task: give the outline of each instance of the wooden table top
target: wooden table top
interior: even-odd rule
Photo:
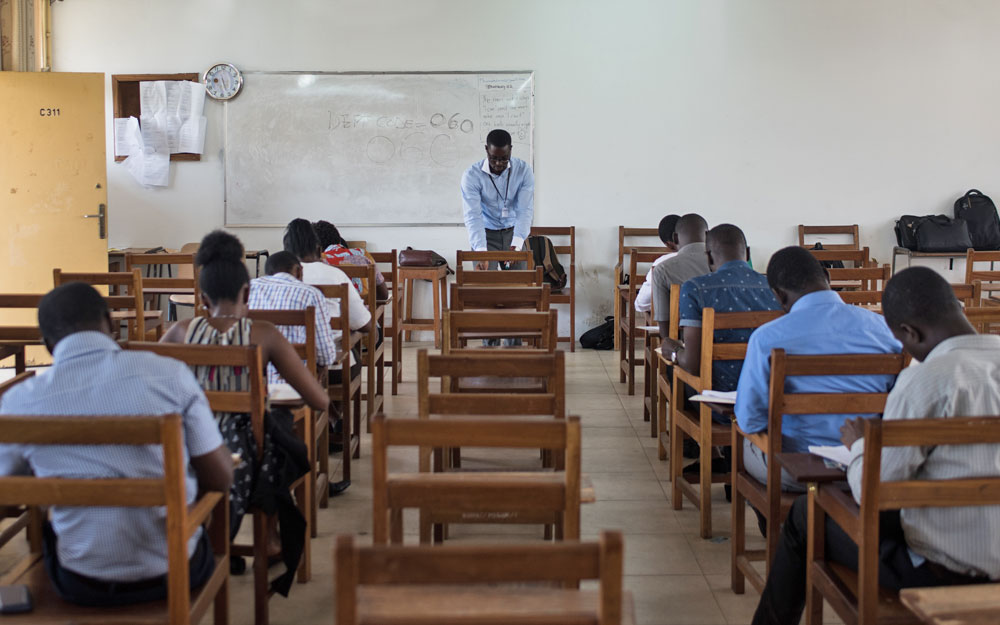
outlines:
[[[1000,583],[954,586],[904,589],[900,593],[900,601],[909,609],[926,623],[933,625],[993,625],[1000,621]]]

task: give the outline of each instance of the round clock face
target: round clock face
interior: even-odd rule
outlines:
[[[227,100],[236,96],[242,87],[243,79],[241,72],[233,65],[225,63],[221,63],[213,66],[205,73],[203,81],[205,85],[207,94],[211,97],[218,100]]]

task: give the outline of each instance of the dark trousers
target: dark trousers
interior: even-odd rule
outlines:
[[[57,538],[49,523],[45,523],[43,530],[43,553],[46,572],[57,593],[63,600],[80,605],[101,607],[125,605],[165,599],[167,593],[167,576],[129,582],[109,582],[95,579],[78,574],[62,567],[57,558]],[[204,584],[210,577],[214,569],[214,560],[207,534],[203,532],[195,552],[190,559],[190,586],[193,590]]]
[[[805,606],[806,592],[807,542],[807,496],[803,495],[796,500],[782,529],[779,545],[759,604],[753,619],[753,625],[781,625],[798,624]],[[913,566],[905,540],[898,511],[887,511],[880,514],[879,581],[881,586],[894,590],[911,587],[954,585],[987,582],[986,578],[975,578],[953,572],[928,561],[917,567]],[[856,571],[858,567],[858,549],[854,542],[831,518],[827,517],[825,529],[825,551],[827,558]]]

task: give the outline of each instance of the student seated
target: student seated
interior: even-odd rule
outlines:
[[[685,281],[681,288],[679,303],[681,341],[664,340],[664,350],[675,350],[677,363],[687,371],[698,374],[701,364],[701,338],[702,312],[704,308],[711,308],[720,313],[779,310],[780,306],[765,277],[752,269],[746,261],[747,247],[744,234],[737,226],[723,223],[709,231],[706,238],[707,259],[714,272]],[[713,362],[712,389],[720,391],[736,391],[743,360]],[[714,336],[717,343],[746,343],[751,334],[751,329],[716,330]],[[713,420],[728,424],[731,420],[713,414]]]
[[[174,324],[160,342],[205,345],[260,346],[263,362],[300,394],[305,402],[317,410],[325,410],[329,402],[328,395],[314,375],[306,369],[296,351],[277,328],[269,322],[251,320],[247,317],[250,281],[243,259],[243,246],[235,236],[217,230],[204,237],[194,261],[200,268],[199,280],[202,302],[209,311],[210,317],[197,317]],[[230,536],[235,536],[251,503],[266,509],[277,509],[281,522],[281,543],[272,535],[272,551],[277,555],[282,548],[288,570],[294,573],[301,553],[305,525],[288,491],[291,483],[309,469],[307,450],[295,434],[292,413],[285,408],[273,408],[265,416],[265,435],[262,459],[256,457],[256,443],[249,414],[215,413],[215,420],[230,451],[242,457],[230,495]],[[198,366],[192,368],[201,387],[209,392],[249,388],[248,371],[231,368]],[[234,570],[242,569],[242,559],[235,558]]]
[[[658,234],[665,247],[671,251],[666,254],[662,255],[655,260],[640,289],[636,296],[634,307],[637,312],[649,312],[652,307],[652,285],[651,280],[652,268],[664,261],[675,256],[678,248],[673,236],[676,224],[680,216],[672,214],[662,218],[658,226]]]
[[[978,335],[965,317],[950,285],[937,272],[923,266],[902,271],[887,283],[882,302],[886,322],[906,350],[922,364],[903,370],[888,397],[883,419],[890,420],[1000,415],[1000,336]],[[894,590],[910,587],[956,585],[1000,580],[1000,506],[983,507],[923,508],[887,511],[880,514],[879,559],[879,584]],[[807,501],[804,495],[795,502],[784,525],[774,562],[753,621],[754,625],[798,623],[805,604]],[[974,446],[888,447],[881,452],[881,480],[886,481],[969,478],[1000,475],[1000,445],[984,444]],[[842,427],[843,443],[852,449],[848,478],[854,498],[860,502],[864,443],[862,419],[852,419]],[[856,571],[858,554],[856,545],[829,516],[824,530],[828,557]]]
[[[54,289],[41,300],[38,311],[39,325],[44,341],[53,358],[52,368],[11,388],[3,397],[0,414],[54,416],[120,415],[125,416],[180,414],[184,431],[185,491],[188,504],[195,502],[198,491],[228,491],[233,477],[232,461],[197,380],[181,362],[147,353],[123,351],[111,336],[114,325],[103,297],[88,284],[70,283]],[[166,576],[168,566],[164,508],[122,508],[54,507],[44,529],[45,568],[58,595],[68,602],[95,606],[112,606],[162,599],[167,595]],[[0,475],[34,474],[45,477],[86,478],[157,478],[162,476],[162,451],[159,446],[41,446],[0,444]],[[206,534],[200,529],[188,543],[191,589],[201,586],[213,573],[213,556]]]
[[[746,433],[766,431],[768,424],[768,408],[771,350],[780,348],[793,355],[884,353],[900,353],[901,347],[880,315],[857,306],[845,304],[836,292],[831,291],[827,272],[807,249],[794,246],[777,251],[771,258],[767,270],[767,281],[786,315],[760,327],[751,334],[739,379],[735,411],[739,427]],[[809,445],[839,445],[839,429],[848,417],[857,415],[832,414],[828,415],[785,415],[782,422],[782,450],[789,452],[806,451]],[[887,375],[791,377],[786,382],[786,391],[796,393],[870,393],[887,392],[892,386],[895,376]],[[744,464],[748,472],[760,482],[766,481],[766,461],[761,451],[748,441],[744,443]],[[783,472],[782,488],[801,492],[803,486]]]
[[[312,224],[319,240],[322,260],[331,266],[348,265],[368,266],[376,263],[362,248],[350,248],[335,226],[329,222],[321,220]],[[378,300],[388,299],[389,291],[382,273],[376,267],[375,271],[376,295]],[[351,280],[363,298],[367,295],[368,285],[363,283],[362,279],[356,278]]]
[[[650,272],[652,297],[654,304],[654,320],[658,323],[661,337],[669,337],[670,287],[674,284],[681,285],[689,279],[710,273],[705,246],[705,237],[708,226],[704,218],[697,214],[692,213],[683,216],[677,222],[673,236],[674,241],[678,249],[676,255],[657,264]]]

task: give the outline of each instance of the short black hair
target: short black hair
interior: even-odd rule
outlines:
[[[236,236],[221,230],[215,230],[204,237],[195,258],[195,264],[200,267],[199,284],[202,291],[211,302],[226,301],[236,301],[243,286],[249,283],[250,278],[244,260],[244,247]]]
[[[707,221],[700,215],[695,213],[690,213],[680,217],[675,226],[675,231],[679,237],[682,232],[691,238],[696,238],[699,236],[703,236],[708,229]]]
[[[41,299],[38,309],[38,319],[40,331],[47,344],[53,347],[62,339],[76,332],[101,330],[101,324],[108,316],[108,307],[106,301],[92,286],[81,282],[70,282],[55,288]]]
[[[320,246],[319,239],[311,223],[307,219],[298,218],[293,220],[287,225],[283,239],[283,243],[284,251],[290,252],[296,255],[300,260],[307,256],[315,254],[320,251]]]
[[[494,129],[487,134],[486,142],[488,146],[501,147],[512,146],[512,137],[508,131],[501,129]]]
[[[269,257],[265,265],[265,273],[270,276],[280,273],[291,273],[293,269],[301,264],[298,258],[290,252],[284,251],[279,251]]]
[[[658,226],[658,235],[661,241],[666,244],[672,242],[672,239],[676,225],[680,218],[680,216],[675,214],[671,214],[662,218]]]
[[[777,251],[771,258],[767,267],[767,280],[771,289],[780,289],[793,293],[802,293],[813,287],[828,286],[828,275],[818,260],[807,249],[797,246],[789,246]]]
[[[741,248],[745,249],[747,245],[745,235],[740,228],[732,224],[720,224],[708,231],[706,237],[706,241],[711,240],[716,245],[726,248],[732,249]]]
[[[335,225],[327,221],[321,220],[312,224],[318,238],[321,251],[332,245],[342,245],[346,247],[346,242],[341,235]]]
[[[906,269],[898,273],[889,280],[885,288],[882,299],[882,310],[887,324],[891,328],[898,328],[902,324],[934,325],[963,315],[961,305],[949,283],[939,274],[930,268],[917,266]]]

